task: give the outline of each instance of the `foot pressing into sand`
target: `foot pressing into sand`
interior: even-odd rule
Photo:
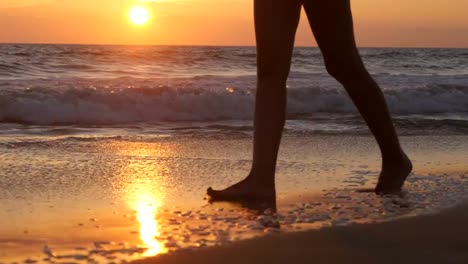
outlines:
[[[386,161],[384,160],[381,173],[375,190],[376,194],[388,194],[400,192],[403,186],[406,179],[411,172],[413,167],[411,162],[407,155],[403,153],[401,157],[397,159],[390,161]]]
[[[207,190],[207,194],[211,200],[216,201],[234,201],[257,200],[269,200],[275,197],[275,189],[274,184],[265,184],[258,181],[252,176],[248,176],[248,177],[241,181],[225,189],[221,190],[215,190],[210,187]]]

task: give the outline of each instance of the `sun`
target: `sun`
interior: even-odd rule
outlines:
[[[151,15],[151,14],[150,10],[146,7],[139,5],[135,5],[131,7],[130,8],[128,12],[128,18],[131,23],[137,26],[141,26],[146,24],[150,21]]]

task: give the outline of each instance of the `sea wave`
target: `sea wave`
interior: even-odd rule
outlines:
[[[173,87],[163,86],[147,88],[129,88],[111,89],[81,88],[77,87],[64,89],[34,88],[17,90],[13,89],[0,91],[0,122],[7,122],[51,125],[62,124],[95,125],[159,121],[204,121],[227,120],[252,120],[254,109],[254,89],[211,89],[188,87]],[[392,112],[398,115],[424,115],[457,113],[468,116],[468,86],[447,84],[418,87],[414,87],[410,89],[385,89],[384,92]],[[333,88],[307,88],[288,88],[288,119],[295,119],[306,118],[320,113],[337,114],[345,114],[356,113],[356,109],[343,89]]]

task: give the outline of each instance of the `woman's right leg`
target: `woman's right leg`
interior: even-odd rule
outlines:
[[[254,0],[254,6],[256,39],[257,43],[257,84],[254,133],[253,165],[250,173],[246,179],[223,190],[217,191],[209,188],[208,193],[213,199],[230,200],[264,197],[271,197],[275,195],[275,172],[277,156],[286,115],[286,82],[290,67],[295,35],[300,16],[301,4],[300,0]]]

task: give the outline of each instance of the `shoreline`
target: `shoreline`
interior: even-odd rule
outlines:
[[[334,227],[317,230],[272,235],[233,243],[226,245],[190,251],[181,251],[140,260],[134,261],[134,264],[162,263],[166,264],[175,263],[306,263],[349,263],[350,259],[355,263],[453,263],[468,263],[468,228],[466,224],[468,220],[468,202],[434,215],[420,216],[381,223],[371,224],[359,224],[343,227]]]
[[[408,179],[403,197],[383,197],[368,193],[360,193],[355,190],[374,186],[379,172],[380,161],[375,143],[371,137],[339,136],[320,136],[300,137],[292,134],[284,140],[278,167],[277,214],[272,217],[271,222],[244,208],[221,203],[209,204],[202,199],[208,186],[219,188],[242,178],[250,166],[251,140],[246,138],[209,138],[203,137],[129,141],[119,138],[92,140],[75,139],[58,141],[51,140],[38,143],[24,140],[13,146],[0,145],[5,176],[0,178],[0,184],[9,190],[2,198],[0,242],[0,262],[8,262],[69,260],[77,263],[106,262],[112,257],[116,261],[131,261],[167,252],[171,255],[178,251],[231,244],[244,243],[238,241],[277,234],[281,237],[300,231],[352,225],[377,223],[439,212],[467,200],[468,174],[466,167],[466,136],[458,137],[401,137],[417,165],[415,173]],[[49,248],[53,256],[45,259],[44,248]]]

